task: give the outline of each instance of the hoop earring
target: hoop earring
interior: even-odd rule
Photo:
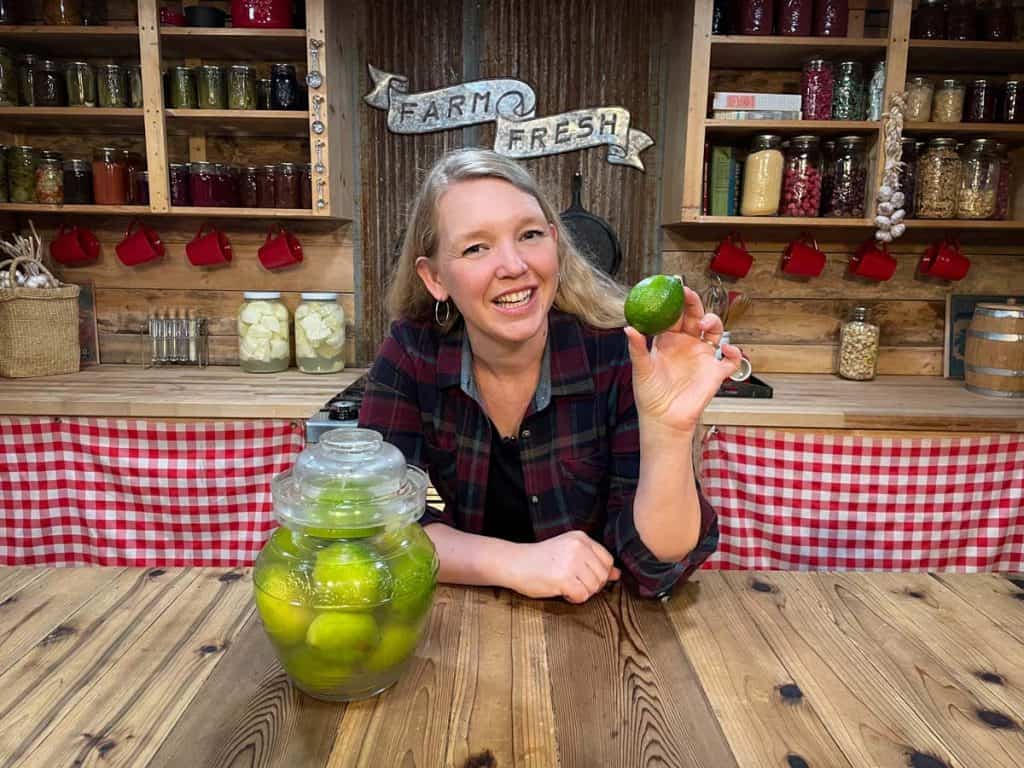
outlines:
[[[446,298],[445,302],[435,301],[435,321],[440,327],[445,325],[451,320],[451,306]],[[443,305],[445,311],[443,319],[442,319],[440,310]]]

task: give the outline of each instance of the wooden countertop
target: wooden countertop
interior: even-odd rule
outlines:
[[[307,419],[329,399],[364,373],[365,369],[348,369],[336,374],[310,375],[294,369],[275,374],[247,374],[232,366],[143,368],[139,366],[103,365],[82,369],[79,373],[38,378],[0,380],[0,415],[179,418],[234,419],[284,418]]]
[[[218,569],[0,568],[0,609],[6,629],[0,644],[0,750],[5,766],[84,765],[151,766],[456,766],[676,766],[720,768],[775,766],[959,766],[963,768],[1018,768],[1024,755],[1024,692],[1015,680],[1024,666],[1024,581],[983,574],[967,575],[702,572],[666,603],[637,600],[618,587],[581,606],[531,600],[496,589],[440,588],[428,631],[400,682],[378,697],[345,705],[314,701],[291,687],[254,616],[250,572]]]

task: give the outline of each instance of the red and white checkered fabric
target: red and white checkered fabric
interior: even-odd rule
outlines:
[[[721,546],[704,567],[727,569],[970,571],[1024,571],[1024,434],[942,439],[868,437],[771,431],[763,429],[725,427],[712,429],[702,449],[702,489],[720,515]]]
[[[290,467],[304,443],[301,423],[282,420],[237,422],[183,423],[105,419],[34,419],[0,418],[0,565],[223,566],[250,565],[272,529],[270,477]]]

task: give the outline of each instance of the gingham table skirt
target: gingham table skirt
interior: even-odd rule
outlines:
[[[702,449],[701,475],[703,492],[719,512],[721,536],[719,549],[704,566],[725,569],[971,571],[1024,571],[1024,435],[1012,434],[956,438],[887,438],[788,432],[749,428],[710,428]]]

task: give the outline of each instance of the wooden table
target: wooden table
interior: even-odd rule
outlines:
[[[639,601],[616,589],[578,607],[555,601],[533,601],[492,589],[441,588],[427,636],[404,679],[380,697],[347,705],[316,702],[293,689],[277,665],[252,610],[250,573],[215,569],[7,569],[0,572],[0,766],[296,766],[425,766],[568,766],[626,768],[657,766],[842,768],[866,766],[1016,768],[1024,762],[1024,581],[988,575],[743,573],[703,572],[667,603]]]

